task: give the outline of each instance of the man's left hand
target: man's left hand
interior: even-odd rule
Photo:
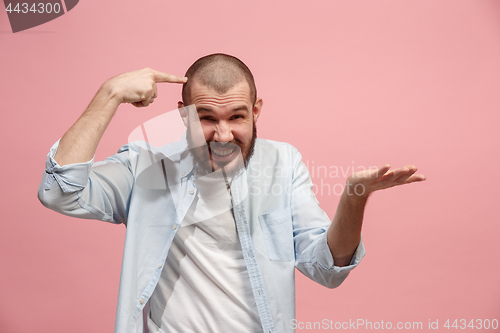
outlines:
[[[417,167],[413,165],[409,165],[396,169],[390,170],[390,165],[386,165],[378,169],[371,169],[358,172],[355,173],[350,176],[347,181],[347,191],[348,195],[355,195],[367,197],[371,193],[375,191],[384,189],[399,185],[407,184],[415,182],[423,181],[427,178],[421,174],[415,174]]]

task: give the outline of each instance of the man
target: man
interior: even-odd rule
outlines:
[[[294,294],[294,268],[328,288],[338,287],[365,254],[360,237],[363,213],[368,196],[376,190],[424,180],[424,175],[415,175],[416,167],[408,166],[393,170],[389,166],[350,175],[332,223],[320,208],[312,190],[312,181],[298,151],[288,144],[256,138],[256,124],[264,102],[258,97],[253,77],[248,68],[237,58],[222,54],[213,54],[197,60],[183,78],[148,69],[122,74],[105,82],[81,117],[51,149],[38,195],[45,206],[67,215],[126,224],[127,228],[115,330],[119,332],[237,332],[291,332],[295,315]],[[143,142],[134,142],[122,147],[118,153],[101,162],[93,163],[93,157],[100,139],[120,103],[131,103],[138,107],[148,106],[157,96],[156,84],[162,82],[183,83],[183,92],[178,107],[187,131],[182,141],[157,148]]]

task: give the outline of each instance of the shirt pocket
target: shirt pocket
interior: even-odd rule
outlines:
[[[259,216],[259,220],[269,261],[291,262],[290,261],[294,260],[294,252],[293,231],[291,210],[288,206],[287,208]]]

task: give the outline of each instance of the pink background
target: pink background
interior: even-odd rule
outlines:
[[[500,0],[445,0],[290,1],[85,1],[58,19],[21,33],[12,34],[5,11],[0,12],[0,105],[3,127],[0,133],[4,151],[1,164],[0,303],[0,332],[109,332],[113,331],[125,228],[98,221],[77,220],[46,210],[35,197],[49,148],[82,113],[101,84],[113,75],[146,67],[181,75],[194,60],[207,53],[222,52],[238,55],[253,70],[264,107],[258,126],[259,137],[289,142],[298,148],[311,169],[321,167],[344,169],[386,164],[396,166],[415,163],[428,181],[375,193],[368,202],[363,233],[367,255],[341,287],[330,291],[297,274],[297,321],[302,322],[328,320],[339,323],[362,319],[374,322],[422,322],[426,332],[429,321],[439,320],[439,331],[447,319],[500,319],[499,184],[500,60]],[[144,110],[122,105],[101,141],[95,158],[99,160],[117,151],[134,128],[157,115],[174,109],[180,97],[180,87],[162,84],[155,104]],[[319,191],[318,200],[332,218],[339,196]],[[315,184],[343,184],[345,178],[340,171],[339,177],[314,177]]]

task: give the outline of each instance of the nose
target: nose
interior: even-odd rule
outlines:
[[[214,140],[220,142],[229,142],[233,140],[234,138],[230,126],[227,122],[223,121],[219,121],[219,122],[216,126],[214,136]]]

